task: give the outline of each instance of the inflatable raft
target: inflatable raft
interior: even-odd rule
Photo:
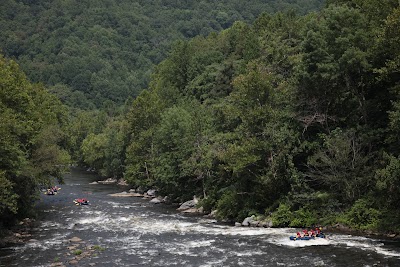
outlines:
[[[76,199],[73,201],[75,204],[76,205],[89,205],[89,201],[85,199]]]
[[[323,234],[319,234],[321,235],[313,236],[306,236],[302,237],[292,236],[288,237],[291,238],[289,239],[294,241],[299,240],[303,240],[307,241],[308,240],[312,240],[320,238],[325,238],[325,235]]]

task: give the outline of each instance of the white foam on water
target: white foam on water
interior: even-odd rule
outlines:
[[[114,208],[121,208],[125,209],[138,208],[136,207],[141,206],[141,203],[134,203],[124,204],[119,202],[109,201],[104,201],[101,203],[105,203],[103,204],[108,205]]]
[[[96,225],[104,223],[108,221],[109,221],[109,219],[103,216],[98,216],[94,217],[90,217],[78,220],[77,223],[80,224],[85,224]]]
[[[43,221],[41,224],[41,228],[45,228],[44,227],[48,230],[48,228],[55,228],[60,229],[58,228],[62,227],[62,224],[56,222],[50,221]]]
[[[228,226],[221,229],[222,230],[219,234],[227,235],[240,236],[260,236],[264,235],[268,236],[272,235],[273,236],[285,234],[286,230],[287,229],[277,228],[261,228],[241,227],[230,227]]]
[[[265,251],[257,250],[252,249],[252,250],[245,251],[239,252],[235,252],[235,256],[242,257],[251,257],[255,255],[264,255],[265,253]]]
[[[362,250],[374,252],[383,255],[390,257],[400,257],[400,251],[396,251],[385,248],[383,243],[378,240],[373,239],[364,237],[360,237],[348,235],[334,235],[330,237],[330,239],[332,244],[338,246],[345,246],[351,248],[357,248]]]
[[[216,241],[214,240],[204,240],[200,241],[191,241],[186,244],[184,244],[190,248],[196,248],[205,247],[209,247]]]
[[[121,222],[125,222],[130,221],[130,218],[124,217],[120,217],[116,219]]]
[[[178,242],[172,242],[167,244],[169,245],[163,249],[172,254],[182,256],[182,255],[189,256],[205,256],[207,255],[207,251],[210,250],[216,249],[216,247],[211,246],[213,245],[211,244],[215,242],[215,240],[204,240],[200,241],[196,241]],[[208,250],[206,251],[202,251],[198,249],[200,248],[208,248]]]
[[[375,251],[378,253],[386,256],[393,257],[400,257],[400,252],[391,250],[381,247],[377,247],[376,246]]]
[[[293,241],[295,240],[290,240],[288,236],[286,235],[285,237],[277,238],[279,239],[274,239],[274,243],[280,245],[291,247],[297,247],[302,248],[300,247],[317,246],[322,246],[329,245],[331,244],[329,239],[323,238],[319,238],[308,240],[299,240]]]
[[[209,267],[218,266],[222,266],[222,265],[227,259],[227,257],[223,257],[220,259],[216,259],[212,261],[205,263],[201,265],[198,266],[200,267]]]
[[[44,213],[50,213],[58,211],[55,209],[49,209],[47,210],[43,210]]]
[[[25,246],[16,247],[15,250],[19,250],[24,251],[28,249],[39,249],[43,251],[49,250],[50,249],[54,249],[54,247],[58,247],[62,244],[63,244],[68,233],[63,234],[57,233],[47,239],[43,240],[33,240],[28,242],[23,245]]]
[[[94,211],[89,209],[84,211],[85,217],[77,221],[77,226],[86,229],[91,229],[96,232],[103,231],[123,232],[130,236],[146,234],[155,235],[160,235],[166,233],[176,233],[180,235],[193,234],[204,234],[208,236],[226,235],[227,236],[246,236],[259,237],[272,244],[283,246],[292,247],[325,246],[330,245],[352,247],[375,252],[389,257],[400,257],[400,252],[387,249],[381,242],[368,238],[357,237],[348,235],[328,235],[327,239],[319,238],[311,240],[301,240],[293,241],[288,238],[295,233],[297,229],[277,228],[264,228],[236,227],[214,224],[210,224],[203,220],[199,222],[190,222],[184,221],[180,215],[168,215],[155,218],[150,214],[134,214],[128,215],[125,213],[120,215],[116,214],[111,215],[101,211]],[[211,246],[214,239],[207,241],[194,242],[186,244],[188,250],[182,250],[182,245],[175,245],[171,248],[171,253],[181,253],[184,255],[192,255],[189,248],[198,247]],[[137,240],[137,238],[131,238],[126,240],[122,240],[124,248],[128,250],[136,250],[144,247]],[[50,222],[43,224],[52,228],[58,226]],[[74,225],[70,225],[69,229]]]

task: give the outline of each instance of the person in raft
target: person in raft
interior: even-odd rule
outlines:
[[[305,229],[304,228],[301,232],[297,232],[296,234],[296,238],[309,237],[324,237],[324,234],[322,233],[322,229],[321,227],[317,228],[309,230]]]
[[[51,188],[48,188],[46,192],[47,195],[55,195],[54,189],[53,191]]]
[[[315,230],[315,236],[318,237],[325,237],[325,235],[322,231],[322,227],[317,228],[319,227],[317,227]]]
[[[82,205],[87,205],[88,204],[88,200],[85,198],[79,198],[75,200],[77,204]]]

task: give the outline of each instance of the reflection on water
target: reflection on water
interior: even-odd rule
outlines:
[[[22,246],[7,248],[0,251],[0,266],[50,266],[55,262],[61,262],[67,266],[76,255],[70,250],[72,244],[69,240],[75,236],[81,239],[80,248],[96,246],[102,249],[78,261],[77,266],[257,266],[400,266],[400,243],[346,235],[330,235],[328,239],[319,239],[307,241],[291,241],[287,238],[296,230],[275,228],[269,229],[233,227],[217,224],[205,218],[187,217],[178,214],[172,207],[151,204],[146,200],[138,198],[112,198],[108,194],[122,191],[124,188],[112,185],[88,185],[98,179],[95,175],[75,170],[65,178],[66,183],[55,197],[44,195],[37,207],[40,211],[41,225],[33,232],[32,241]],[[89,199],[91,206],[75,206],[72,199],[83,197]]]

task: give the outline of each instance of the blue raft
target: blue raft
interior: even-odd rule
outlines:
[[[323,234],[319,235],[315,236],[317,237],[311,236],[298,237],[296,236],[290,236],[290,240],[296,241],[297,240],[313,240],[319,238],[325,238],[325,235]]]

